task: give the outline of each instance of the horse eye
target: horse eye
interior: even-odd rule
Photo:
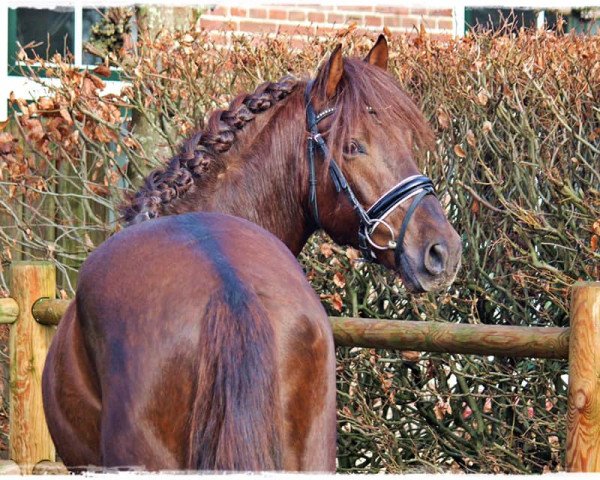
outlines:
[[[351,157],[366,153],[366,150],[363,145],[362,145],[356,140],[352,140],[344,149],[344,154]]]

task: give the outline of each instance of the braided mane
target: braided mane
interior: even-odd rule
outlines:
[[[254,119],[256,115],[268,110],[273,105],[289,96],[300,82],[296,79],[288,76],[277,82],[266,82],[259,86],[254,93],[240,95],[231,102],[227,110],[216,110],[210,116],[205,130],[194,133],[181,145],[179,153],[170,159],[167,165],[153,170],[146,178],[141,188],[134,194],[129,194],[119,208],[122,219],[126,224],[133,224],[155,217],[164,212],[176,201],[192,191],[197,184],[222,168],[222,162],[218,159],[219,155],[230,150],[236,139],[236,133]]]

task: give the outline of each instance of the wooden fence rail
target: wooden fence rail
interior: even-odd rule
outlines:
[[[330,317],[337,345],[435,352],[563,359],[569,359],[569,382],[566,457],[566,466],[569,471],[588,472],[600,472],[600,282],[576,283],[572,288],[570,328],[497,326]],[[11,375],[9,455],[19,465],[22,473],[44,472],[43,466],[56,470],[55,453],[44,419],[41,397],[41,373],[54,328],[60,321],[70,301],[53,298],[56,289],[54,266],[45,262],[15,262],[12,267],[11,298],[0,299],[0,323],[11,323],[10,347]]]

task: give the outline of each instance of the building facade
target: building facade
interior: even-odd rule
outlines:
[[[194,7],[199,25],[221,39],[225,46],[233,35],[246,34],[290,34],[299,49],[307,36],[320,35],[326,36],[348,27],[374,32],[385,31],[392,34],[417,33],[422,24],[430,35],[442,38],[461,37],[472,24],[501,22],[501,18],[511,14],[511,9],[475,8],[459,4],[450,8],[431,8],[414,6],[370,5],[366,5],[269,4],[239,7],[228,5],[201,5]],[[35,44],[39,55],[65,54],[70,52],[76,66],[83,68],[100,63],[100,59],[84,51],[83,45],[90,37],[92,27],[102,16],[101,9],[75,5],[68,6],[24,7],[9,0],[0,6],[0,121],[7,119],[7,101],[11,92],[21,98],[37,97],[44,94],[44,86],[28,80],[21,75],[19,67],[18,49],[22,46]],[[542,27],[556,21],[556,11],[520,8],[512,12],[517,24]],[[597,9],[578,10],[579,17],[569,9],[564,11],[570,28],[581,29],[591,21],[591,30],[598,27]],[[107,93],[118,91],[122,85],[118,80],[107,81]],[[185,17],[190,7],[170,8]]]

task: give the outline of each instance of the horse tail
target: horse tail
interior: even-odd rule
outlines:
[[[196,395],[193,405],[191,431],[190,467],[198,470],[261,471],[282,469],[278,371],[276,367],[274,332],[265,310],[255,294],[241,284],[235,289],[223,289],[212,295],[208,302],[202,323]]]

